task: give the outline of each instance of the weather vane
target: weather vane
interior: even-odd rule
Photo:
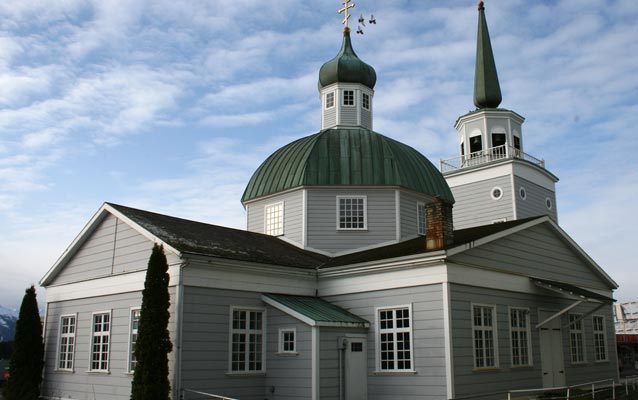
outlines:
[[[338,14],[344,13],[344,18],[342,22],[345,26],[345,29],[349,29],[348,26],[348,21],[350,17],[349,9],[355,7],[355,3],[351,3],[351,0],[343,0],[343,3],[344,7],[338,10]]]

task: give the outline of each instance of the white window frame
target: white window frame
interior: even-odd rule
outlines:
[[[376,352],[375,356],[376,360],[376,372],[383,373],[415,373],[414,356],[414,339],[413,330],[414,322],[412,304],[410,304],[379,307],[375,307],[375,336]],[[390,369],[389,368],[383,369],[381,357],[381,333],[393,333],[394,368]],[[409,337],[410,369],[398,369],[398,345],[397,333],[408,333]],[[409,314],[409,328],[397,328],[396,323],[396,310],[407,309]],[[381,330],[380,319],[380,313],[384,311],[392,311],[393,319],[393,327]]]
[[[264,206],[264,233],[268,235],[275,236],[284,236],[284,226],[285,220],[284,216],[285,210],[285,206],[283,200],[275,203],[271,203]],[[279,217],[280,221],[277,221],[277,225],[280,225],[278,229],[272,229],[269,225],[269,210],[276,207],[280,207],[280,213]]]
[[[56,359],[56,366],[55,370],[62,371],[74,371],[75,363],[75,350],[77,343],[77,313],[72,314],[66,314],[60,315],[59,319],[58,336],[58,341],[56,351],[57,356]],[[60,367],[61,357],[62,353],[61,349],[63,337],[67,339],[66,345],[67,352],[66,350],[65,354],[70,355],[70,368],[65,367],[65,368]],[[62,330],[63,326],[62,322],[64,318],[73,318],[73,333],[63,333]],[[73,338],[72,351],[68,352],[69,341],[67,340]],[[68,356],[64,362],[67,363],[69,362]]]
[[[361,91],[362,97],[361,95],[362,108],[366,110],[370,110],[370,103],[371,97],[368,93],[362,92]],[[367,108],[366,105],[366,96],[367,98]]]
[[[492,199],[497,201],[503,198],[504,193],[502,188],[499,186],[494,186],[490,191],[490,195]],[[496,196],[494,194],[495,189],[500,191],[500,195]]]
[[[344,89],[342,93],[342,106],[347,107],[355,107],[356,105],[356,91],[353,89]],[[351,92],[352,94],[352,104],[346,104],[346,94],[347,92]]]
[[[578,328],[571,322],[572,316],[574,319],[578,319],[582,317],[582,314],[573,314],[568,314],[569,331],[569,335],[570,359],[572,364],[583,364],[587,362],[586,351],[587,348],[585,340],[584,318],[576,323],[581,326]],[[575,336],[580,336],[581,340],[581,346],[582,360],[575,358],[577,355],[574,351],[574,343],[573,341]]]
[[[368,226],[367,209],[367,196],[363,195],[337,195],[336,198],[336,226],[337,230],[342,231],[358,231],[367,230]],[[341,214],[341,210],[340,205],[342,199],[363,199],[363,227],[349,228],[345,227],[341,227],[340,220]]]
[[[330,91],[332,92],[327,92],[325,98],[325,109],[330,109],[335,107],[335,91]],[[329,107],[328,102],[329,97],[332,97],[331,105]]]
[[[605,316],[601,315],[593,315],[592,318],[593,342],[594,352],[594,358],[595,362],[604,362],[609,361],[606,330]],[[598,343],[598,337],[602,335],[602,349],[604,353],[604,358],[599,358]],[[596,329],[596,319],[599,318],[602,320],[602,329],[600,330]]]
[[[256,307],[230,306],[229,314],[228,363],[228,370],[227,374],[232,375],[262,374],[266,372],[266,335],[267,331],[266,322],[267,317],[265,308]],[[244,366],[245,369],[239,370],[232,370],[233,340],[233,333],[246,334]],[[252,333],[260,333],[262,337],[261,346],[261,370],[249,370],[249,364],[250,360],[249,353],[249,335]],[[246,329],[233,329],[233,316],[235,311],[242,311],[247,312],[246,325]],[[262,316],[261,330],[252,330],[249,328],[250,318],[250,312],[260,312]]]
[[[132,368],[133,359],[134,355],[133,342],[133,335],[136,335],[136,343],[139,332],[139,319],[138,322],[138,328],[136,329],[133,328],[133,316],[135,311],[140,312],[141,317],[141,307],[132,307],[129,311],[129,327],[128,334],[129,332],[128,343],[128,347],[127,370],[128,373],[133,373],[135,368]],[[137,360],[134,361],[137,362]]]
[[[472,331],[471,341],[472,345],[473,365],[475,370],[495,369],[499,368],[499,350],[498,333],[497,310],[496,305],[494,304],[470,303],[470,312]],[[492,340],[494,364],[492,365],[488,365],[478,366],[477,353],[475,337],[477,331],[483,331],[481,332],[492,331]],[[474,322],[474,307],[488,308],[491,309],[492,317],[492,326],[488,329],[486,329],[482,326],[476,326]],[[485,360],[485,351],[483,351],[483,357]]]
[[[278,354],[294,355],[298,354],[297,343],[297,334],[296,327],[286,327],[282,328],[279,328],[278,333]],[[291,333],[291,331],[293,335],[293,339],[292,343],[293,349],[285,350],[285,333]]]
[[[91,334],[89,340],[89,372],[108,373],[110,369],[111,332],[112,324],[112,310],[93,312],[91,318]],[[106,368],[97,368],[93,368],[94,340],[98,336],[102,337],[100,346],[103,346],[104,337],[108,338],[107,345],[107,352],[100,351],[100,354],[106,354]],[[95,332],[95,317],[98,315],[108,315],[108,331]],[[105,361],[101,357],[98,362],[100,364]]]
[[[510,334],[510,345],[511,355],[510,359],[512,367],[520,367],[533,366],[533,356],[531,336],[531,330],[530,309],[523,307],[508,307],[508,311]],[[514,348],[513,337],[515,332],[526,332],[527,339],[525,343],[527,347],[527,363],[515,363],[514,356]],[[523,311],[525,320],[525,328],[515,327],[512,326],[512,311]]]
[[[427,226],[426,207],[426,203],[418,200],[417,205],[417,234],[420,235],[425,236],[426,234]],[[423,211],[423,225],[421,225],[421,207]]]

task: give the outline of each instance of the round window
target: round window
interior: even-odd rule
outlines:
[[[499,187],[494,187],[491,192],[491,196],[494,200],[498,200],[499,199],[503,196],[503,192],[501,188]]]
[[[547,209],[551,210],[552,208],[552,200],[550,198],[546,198],[545,201],[545,202]]]
[[[519,190],[519,194],[521,199],[524,200],[526,200],[526,192],[525,188],[521,187]]]

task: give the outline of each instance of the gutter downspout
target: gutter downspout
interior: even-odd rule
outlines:
[[[315,325],[316,326],[312,326],[312,361],[311,372],[312,376],[311,380],[312,394],[312,400],[320,400],[320,333],[320,327]]]

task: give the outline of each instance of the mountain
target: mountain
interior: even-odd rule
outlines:
[[[15,333],[16,324],[18,317],[18,311],[4,307],[0,305],[0,342],[13,340]]]

